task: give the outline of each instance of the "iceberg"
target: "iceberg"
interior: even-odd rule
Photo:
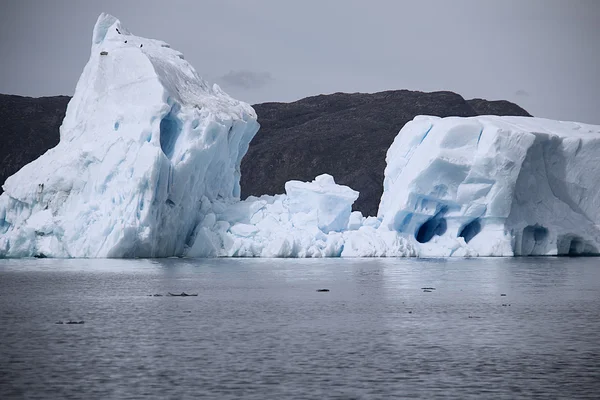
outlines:
[[[479,256],[548,255],[597,255],[600,245],[600,192],[598,188],[600,145],[600,126],[535,118],[483,116],[466,118],[419,116],[404,126],[387,152],[383,192],[378,212],[381,228],[413,236],[418,243],[418,254],[424,256],[474,255]]]
[[[232,99],[217,86],[209,87],[179,52],[163,42],[134,36],[113,16],[101,14],[94,28],[90,58],[80,78],[61,127],[59,144],[6,180],[0,202],[0,257],[42,256],[55,257],[157,257],[182,256],[193,241],[196,226],[203,218],[203,203],[239,200],[240,162],[259,126],[254,111],[248,104]]]
[[[323,173],[310,182],[287,181],[284,194],[240,199],[240,162],[259,127],[256,114],[248,104],[232,99],[216,85],[208,86],[181,54],[165,43],[132,35],[115,17],[102,13],[94,27],[90,58],[81,76],[63,122],[58,145],[7,179],[0,200],[0,257],[409,257],[564,255],[598,255],[600,246],[600,190],[596,187],[600,169],[600,126],[525,117],[417,117],[402,128],[387,153],[383,192],[377,216],[364,216],[351,208],[360,193],[335,182],[334,177]]]

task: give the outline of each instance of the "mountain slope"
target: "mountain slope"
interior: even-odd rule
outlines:
[[[37,158],[47,150],[57,145],[59,141],[59,128],[65,115],[66,107],[70,97],[64,96],[33,98],[9,95],[0,95],[0,186],[5,182],[6,178],[17,172],[21,167]],[[0,194],[4,191],[0,187]]]

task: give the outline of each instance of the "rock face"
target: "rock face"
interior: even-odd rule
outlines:
[[[402,90],[368,94],[348,94],[340,93],[310,97],[291,103],[264,103],[253,106],[258,115],[261,128],[252,141],[247,156],[242,160],[241,197],[283,193],[288,180],[308,181],[323,173],[332,174],[338,183],[347,185],[359,191],[360,195],[353,208],[367,215],[375,215],[383,189],[383,171],[385,167],[385,154],[400,129],[417,115],[455,116],[502,115],[529,116],[527,112],[515,104],[505,101],[465,100],[459,95],[449,92],[425,93]],[[0,128],[2,145],[0,149],[0,185],[8,177],[58,143],[58,130],[69,98],[64,96],[34,99],[15,96],[0,95]]]
[[[8,177],[17,172],[21,167],[37,158],[49,149],[57,145],[59,140],[59,128],[62,123],[70,97],[64,96],[33,98],[9,95],[0,95],[0,195],[3,191],[2,185]]]
[[[483,99],[472,99],[467,101],[477,115],[485,115],[508,116],[531,116],[522,108],[515,104],[505,100],[500,100],[490,101]]]

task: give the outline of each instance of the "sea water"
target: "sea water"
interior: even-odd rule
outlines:
[[[42,259],[0,260],[0,398],[160,399],[175,398],[251,399],[492,398],[597,398],[600,394],[600,258],[539,258],[441,259],[270,259],[62,260]],[[184,292],[198,296],[168,296]]]

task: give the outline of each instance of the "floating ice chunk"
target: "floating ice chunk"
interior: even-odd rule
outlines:
[[[359,195],[359,193],[346,186],[335,184],[334,178],[330,175],[325,174],[317,176],[313,182],[288,181],[285,185],[285,188],[288,199],[288,205],[290,213],[301,216],[300,218],[312,219],[316,219],[319,229],[326,233],[332,231],[341,231],[347,228],[351,212],[352,205]]]

